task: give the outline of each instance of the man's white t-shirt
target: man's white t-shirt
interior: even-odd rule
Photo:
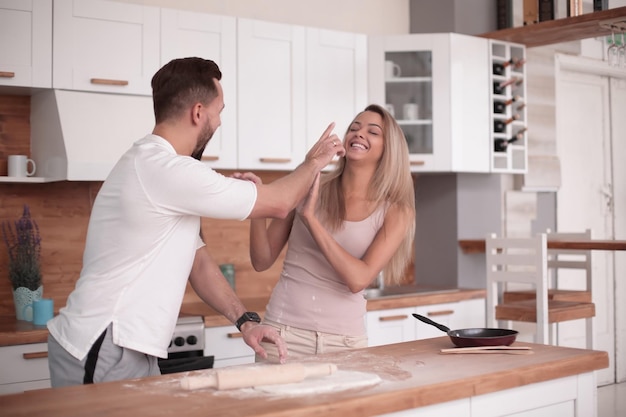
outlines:
[[[167,350],[175,325],[196,251],[204,244],[200,238],[200,217],[243,220],[248,217],[256,200],[256,187],[252,182],[229,178],[217,173],[192,157],[177,155],[170,143],[157,135],[149,135],[134,144],[120,159],[104,183],[94,203],[89,224],[81,274],[61,313],[48,323],[48,330],[66,350],[81,361],[99,336],[112,322],[114,344],[158,357],[167,357]]]

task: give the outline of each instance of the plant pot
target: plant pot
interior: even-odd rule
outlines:
[[[34,291],[24,287],[19,287],[13,290],[13,295],[16,312],[16,320],[33,321],[33,313],[32,304],[34,300],[42,299],[43,289],[43,284]]]

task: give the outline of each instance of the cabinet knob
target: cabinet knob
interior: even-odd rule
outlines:
[[[0,78],[12,78],[16,75],[15,74],[14,72],[4,71],[0,71]]]

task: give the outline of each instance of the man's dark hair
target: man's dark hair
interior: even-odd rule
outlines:
[[[156,124],[174,117],[195,103],[200,102],[206,105],[218,95],[214,79],[221,80],[222,74],[217,64],[213,61],[195,57],[173,59],[161,68],[153,77],[151,83],[153,94],[153,104]]]

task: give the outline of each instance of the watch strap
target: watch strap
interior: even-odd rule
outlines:
[[[258,323],[262,322],[261,321],[261,319],[259,315],[255,312],[246,312],[242,314],[242,315],[236,322],[236,326],[239,331],[241,331],[241,326],[246,322],[250,321]]]

